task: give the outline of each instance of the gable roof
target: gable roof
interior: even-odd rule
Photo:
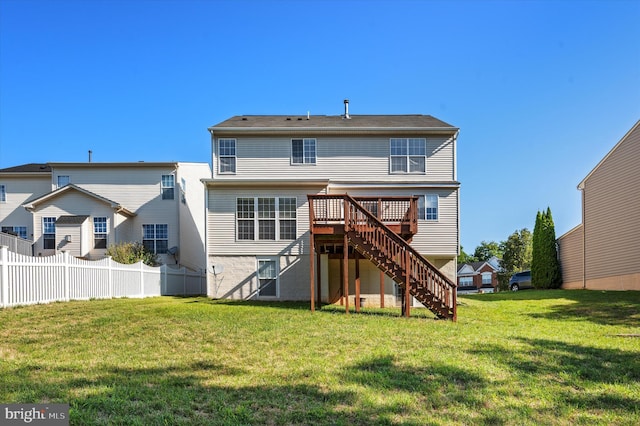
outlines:
[[[245,115],[232,117],[209,128],[212,133],[221,133],[230,131],[247,133],[270,132],[300,132],[304,131],[341,132],[408,132],[427,131],[436,133],[455,134],[458,128],[429,115],[413,114],[415,115],[351,115],[348,119],[341,115],[334,116],[322,115],[303,116],[291,115]]]
[[[65,186],[26,202],[23,206],[28,210],[34,210],[41,204],[54,198],[64,193],[75,190],[99,201],[108,204],[118,213],[120,213],[126,216],[133,217],[137,214],[127,209],[120,204],[116,202],[87,190],[74,184],[69,184]]]
[[[457,274],[477,273],[480,269],[482,269],[484,265],[488,265],[489,267],[495,271],[497,271],[495,267],[488,261],[480,261],[476,262],[464,263],[458,266]],[[462,270],[466,268],[470,268],[474,271],[470,272],[464,271]]]
[[[578,189],[583,190],[586,182],[607,159],[612,155],[614,151],[628,139],[636,132],[640,132],[640,119],[635,124],[622,138],[605,156],[578,185]]]

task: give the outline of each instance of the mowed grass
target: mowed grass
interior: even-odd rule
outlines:
[[[640,338],[632,336],[640,333],[640,292],[524,291],[459,297],[459,322],[435,321],[427,311],[414,309],[412,319],[398,318],[398,310],[367,309],[361,314],[346,315],[339,307],[328,306],[312,314],[306,304],[212,301],[205,298],[175,298],[125,299],[62,303],[0,310],[0,403],[71,403],[71,424],[177,424],[440,425],[465,424],[522,425],[586,424],[640,424]]]

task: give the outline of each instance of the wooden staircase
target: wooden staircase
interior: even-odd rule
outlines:
[[[439,318],[456,320],[456,285],[424,257],[419,253],[403,238],[351,196],[345,194],[341,196],[344,209],[344,232],[349,245],[374,264],[397,283],[404,294],[403,303],[403,313],[409,316],[409,295],[413,296]]]

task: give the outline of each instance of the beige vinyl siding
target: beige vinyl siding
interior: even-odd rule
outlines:
[[[250,137],[236,139],[236,150],[237,162],[235,175],[216,175],[216,178],[227,179],[241,178],[272,179],[294,179],[298,178],[343,180],[357,182],[380,181],[390,182],[425,181],[437,182],[454,180],[454,137],[426,137],[427,147],[426,174],[391,174],[389,165],[390,149],[390,137],[316,137],[316,164],[295,165],[291,164],[291,137],[278,137],[260,138]],[[216,152],[214,154],[214,171],[218,168]]]
[[[64,215],[85,215],[90,216],[88,220],[91,222],[93,217],[107,217],[108,224],[111,224],[114,210],[104,203],[98,202],[84,194],[76,191],[70,191],[59,196],[43,204],[33,215],[33,221],[35,240],[36,245],[35,250],[37,256],[40,252],[43,255],[54,254],[53,251],[43,249],[42,232],[42,217],[53,217],[58,218]],[[58,227],[56,227],[56,247],[60,250],[64,250],[64,247],[60,244],[62,236],[58,233]],[[108,242],[112,244],[114,236],[111,227],[109,226]],[[92,224],[89,225],[89,231],[93,232]],[[91,237],[90,241],[94,241]]]
[[[161,175],[175,174],[176,170],[174,167],[154,167],[146,166],[137,168],[133,166],[129,167],[107,167],[92,166],[88,167],[55,167],[53,181],[57,182],[57,175],[69,175],[71,183],[116,202],[128,209],[138,213],[142,209],[167,209],[173,207],[175,216],[177,212],[177,203],[179,199],[179,180],[176,179],[175,195],[173,200],[161,200]]]
[[[34,239],[34,234],[33,219],[31,213],[21,206],[25,202],[50,192],[51,182],[51,177],[48,173],[41,177],[0,177],[0,184],[5,185],[6,191],[6,203],[0,203],[0,226],[27,226],[27,239]]]
[[[179,163],[178,173],[176,179],[176,194],[179,212],[179,257],[180,263],[189,268],[196,270],[206,267],[205,238],[205,224],[206,220],[205,209],[205,186],[199,179],[211,177],[211,171],[208,164],[202,163]],[[185,203],[182,203],[182,178],[186,181]]]
[[[579,225],[562,236],[558,240],[559,254],[561,266],[563,283],[563,288],[583,288],[583,226]]]
[[[303,188],[272,188],[266,189],[224,188],[216,189],[208,188],[208,215],[207,219],[208,233],[208,251],[210,255],[297,255],[309,253],[309,215],[307,193],[320,193],[321,189]],[[297,206],[297,240],[269,241],[236,241],[236,201],[237,197],[295,197]]]
[[[640,251],[640,197],[637,192],[640,187],[640,125],[636,125],[635,129],[624,138],[583,182],[584,188],[584,218],[586,275],[588,280],[619,275],[628,275],[640,272],[640,265],[637,256]]]

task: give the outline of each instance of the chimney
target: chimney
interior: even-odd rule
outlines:
[[[345,109],[345,113],[344,118],[349,119],[350,119],[349,111],[348,106],[349,108],[349,100],[347,99],[344,100]]]
[[[91,163],[92,161],[92,150],[89,150],[88,153],[88,162]]]

